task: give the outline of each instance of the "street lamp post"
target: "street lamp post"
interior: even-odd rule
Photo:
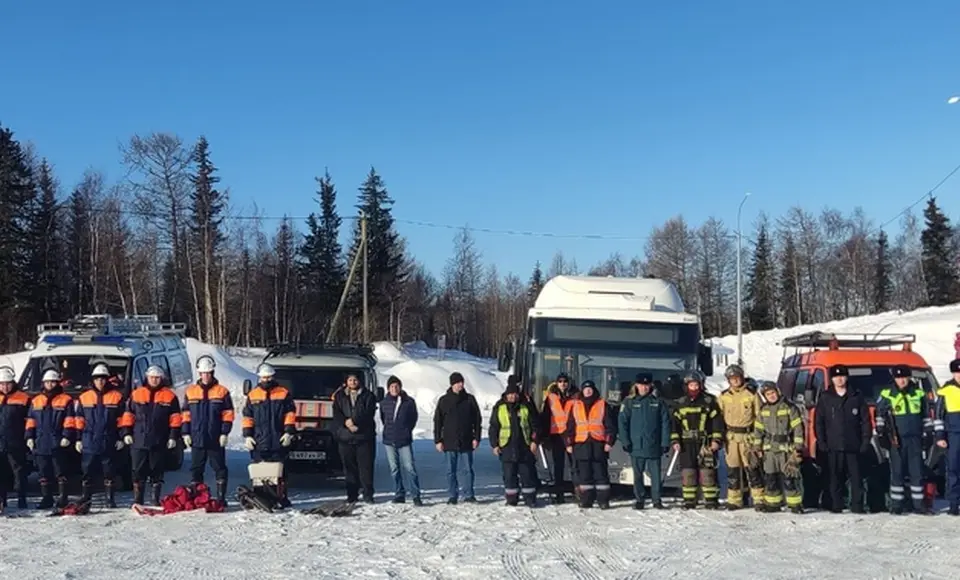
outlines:
[[[751,192],[746,192],[738,207],[737,220],[737,261],[736,263],[737,275],[737,357],[738,365],[743,366],[743,345],[742,320],[743,316],[742,311],[742,241],[741,218],[742,210],[743,206]]]

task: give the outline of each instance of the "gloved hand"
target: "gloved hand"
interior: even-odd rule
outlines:
[[[35,447],[35,440],[31,438],[26,440],[26,444],[27,448],[31,451],[33,451]]]
[[[192,447],[192,439],[191,435],[183,435],[182,438],[186,447]]]
[[[115,448],[118,452],[124,448],[124,443],[122,440],[118,440],[115,444]]]
[[[82,453],[83,447],[82,441],[77,441],[75,444],[75,448],[78,453]]]
[[[228,436],[226,435],[222,435],[219,437],[219,441],[220,447],[225,448],[227,444],[228,440]]]
[[[670,452],[670,447],[668,446],[664,446],[662,447],[661,448],[661,455],[665,455]]]
[[[133,437],[130,435],[125,435],[123,439],[124,444],[128,446],[132,446],[133,444]]]
[[[71,443],[69,439],[67,438],[62,438],[60,441],[60,447],[64,448],[69,447]]]
[[[244,442],[245,447],[248,451],[252,451],[256,446],[256,442],[254,438],[250,437],[245,437]]]
[[[280,442],[283,447],[287,447],[291,445],[293,441],[293,437],[290,433],[285,433],[280,437]]]
[[[171,450],[175,449],[177,445],[176,440],[171,438],[172,439],[168,439],[167,445],[167,449]]]

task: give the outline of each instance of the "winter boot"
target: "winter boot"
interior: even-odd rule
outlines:
[[[652,507],[655,509],[662,510],[667,509],[666,507],[661,500],[657,500],[653,502]]]
[[[404,504],[406,500],[405,499],[405,498],[401,496],[398,496],[391,500],[391,503],[398,504]]]
[[[21,485],[18,490],[18,510],[24,510],[28,509],[27,492],[26,485]]]
[[[527,507],[532,508],[536,507],[537,500],[534,492],[529,494],[524,494],[523,499],[524,503]]]
[[[960,505],[956,504],[951,504],[949,508],[948,514],[952,516],[960,516]]]
[[[112,480],[104,480],[104,487],[105,491],[107,506],[109,508],[117,508],[117,505],[115,501],[115,491],[114,486]]]
[[[89,481],[82,481],[81,486],[81,502],[90,502],[92,497],[92,489]]]
[[[161,506],[162,494],[162,490],[163,482],[162,481],[158,482],[152,482],[152,495],[153,505],[159,507]]]
[[[697,509],[696,508],[697,504],[696,500],[684,500],[682,504],[682,509],[687,510]]]
[[[519,505],[519,495],[516,493],[505,493],[505,504],[511,507]]]
[[[285,478],[278,478],[277,489],[279,500],[280,507],[284,508],[288,508],[292,507],[292,503],[290,501],[288,497],[288,493],[287,486]]]
[[[412,501],[413,505],[417,507],[422,507],[423,505],[422,499],[419,497],[414,497]]]
[[[67,506],[69,502],[68,491],[68,482],[66,478],[59,478],[58,481],[58,493],[57,508],[63,508]]]
[[[579,507],[586,509],[588,508],[592,508],[594,503],[594,491],[592,490],[580,489],[578,494],[579,500]]]
[[[645,507],[645,502],[643,501],[636,501],[634,505],[634,509],[638,511],[642,511]]]
[[[7,504],[7,493],[5,490],[4,492],[0,492],[0,513],[2,513],[6,510]]]
[[[227,505],[226,499],[227,485],[227,480],[216,480],[216,489],[217,501],[223,505],[225,509]]]
[[[797,505],[790,508],[790,512],[796,515],[802,515],[804,512],[802,505]]]
[[[715,510],[719,509],[719,503],[717,499],[711,499],[709,500],[704,500],[704,509]]]
[[[47,480],[44,479],[40,481],[41,498],[42,496],[41,502],[37,505],[37,509],[49,509],[53,507],[54,503],[51,489]]]
[[[737,504],[729,503],[729,502],[725,504],[725,510],[728,511],[736,511],[741,510],[743,506]],[[759,509],[758,507],[758,511],[760,511]]]
[[[903,505],[899,502],[893,501],[895,502],[891,502],[890,509],[890,513],[893,515],[902,515],[904,512]]]
[[[605,510],[610,508],[610,501],[611,491],[609,487],[605,489],[598,489],[596,492],[597,502],[600,509]]]
[[[133,485],[134,500],[134,504],[139,505],[144,505],[144,490],[143,483],[139,481],[135,481]]]

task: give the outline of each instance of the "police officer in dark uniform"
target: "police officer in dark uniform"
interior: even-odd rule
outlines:
[[[928,400],[921,387],[912,380],[912,371],[908,366],[900,365],[892,369],[895,386],[882,389],[876,404],[876,426],[880,445],[889,451],[891,514],[902,514],[905,506],[911,506],[920,513],[933,514],[923,501],[923,453],[922,440],[925,432],[933,431],[933,421],[930,416]],[[909,499],[907,499],[907,483],[909,479]]]
[[[847,383],[849,374],[847,367],[843,365],[835,365],[828,370],[832,386],[819,397],[815,412],[815,430],[818,450],[826,455],[830,498],[830,510],[836,514],[843,511],[843,483],[850,482],[850,510],[854,513],[864,513],[863,497],[862,458],[870,449],[872,429],[867,402],[860,392],[849,387]]]

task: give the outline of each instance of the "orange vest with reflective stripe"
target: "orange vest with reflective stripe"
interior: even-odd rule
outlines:
[[[568,420],[568,409],[573,399],[568,399],[567,404],[562,403],[560,395],[556,393],[549,393],[547,400],[551,416],[550,431],[550,435],[559,435],[566,432]]]
[[[591,408],[588,416],[586,412],[585,405],[582,400],[576,400],[572,402],[572,410],[576,426],[574,441],[576,443],[583,443],[590,439],[603,442],[607,440],[606,431],[604,424],[604,420],[606,412],[606,404],[604,400],[600,399],[595,402]]]

